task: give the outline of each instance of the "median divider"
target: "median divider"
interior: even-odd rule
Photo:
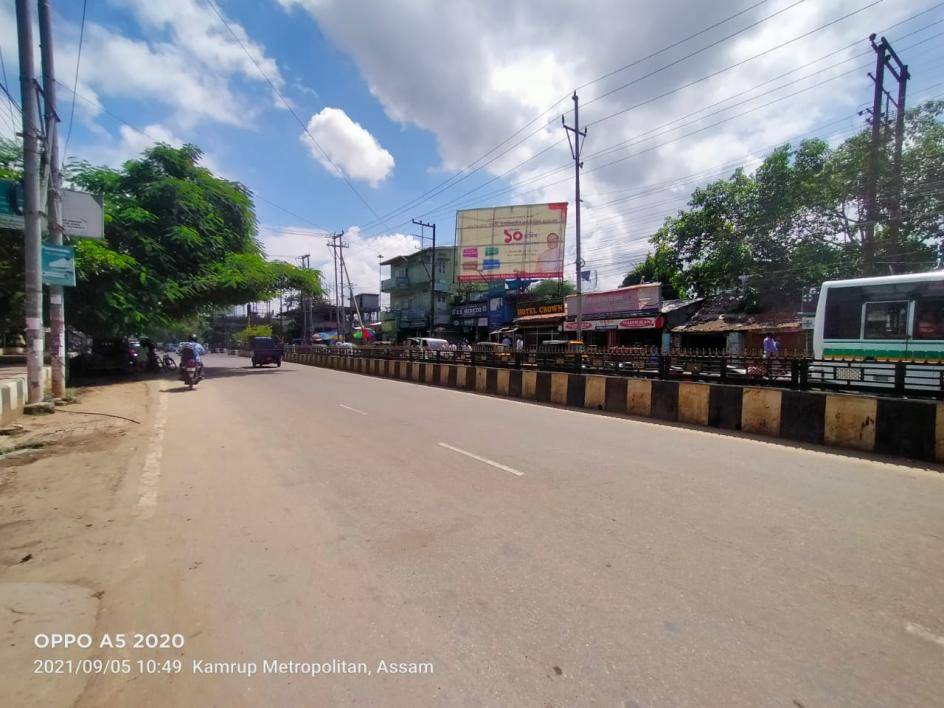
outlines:
[[[944,462],[944,403],[924,400],[898,399],[867,395],[839,394],[722,384],[672,381],[479,366],[463,364],[290,353],[285,356],[285,361],[434,385],[570,407],[597,410],[723,430],[739,430],[761,436],[921,460]],[[4,412],[15,395],[2,389]]]

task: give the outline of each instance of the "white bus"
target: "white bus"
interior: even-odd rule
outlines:
[[[814,327],[814,352],[817,359],[885,362],[902,361],[921,363],[944,363],[944,270],[932,272],[825,282],[820,291]]]

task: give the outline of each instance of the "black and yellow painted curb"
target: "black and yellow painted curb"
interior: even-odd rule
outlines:
[[[944,404],[931,401],[883,398],[870,395],[833,394],[719,384],[668,381],[462,365],[313,354],[288,354],[285,361],[317,366],[559,405],[626,414],[727,430],[735,430],[797,442],[831,446],[913,459],[944,462]]]

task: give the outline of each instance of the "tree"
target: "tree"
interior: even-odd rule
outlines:
[[[317,296],[322,291],[319,272],[265,259],[257,234],[252,195],[243,185],[218,178],[198,163],[202,154],[193,144],[175,148],[159,143],[117,170],[81,162],[69,165],[68,177],[77,187],[105,196],[105,240],[76,239],[76,287],[66,292],[67,323],[88,334],[101,335],[178,331],[181,326],[191,327],[212,311],[247,302],[267,299],[288,288]],[[6,329],[23,327],[23,232],[0,229],[0,325]],[[21,148],[13,141],[0,141],[0,178],[19,179],[22,173]]]
[[[234,333],[232,337],[239,348],[243,349],[248,347],[254,337],[270,337],[274,334],[271,325],[252,325]]]
[[[545,279],[532,284],[527,291],[528,295],[544,299],[560,299],[576,293],[576,286],[571,281],[563,280]]]
[[[81,163],[70,166],[69,177],[77,186],[105,196],[105,241],[81,240],[76,243],[77,288],[67,296],[67,316],[69,324],[89,333],[110,334],[138,332],[245,302],[268,299],[282,289],[291,288],[315,295],[321,292],[319,273],[283,263],[266,261],[256,234],[256,222],[251,194],[243,185],[218,178],[199,164],[201,150],[190,144],[177,149],[160,143],[146,151],[141,158],[128,161],[118,170]]]
[[[777,148],[750,176],[740,169],[731,176],[694,190],[686,208],[668,219],[650,239],[655,251],[625,277],[624,284],[649,280],[669,282],[681,292],[705,296],[737,288],[759,307],[780,307],[795,300],[803,289],[826,280],[861,274],[865,178],[870,137],[863,131],[833,148],[819,138]],[[875,232],[875,261],[883,272],[911,272],[934,268],[944,235],[944,102],[929,102],[907,112],[903,164],[901,219],[895,219],[896,182],[888,144],[883,148],[879,168],[879,220]]]

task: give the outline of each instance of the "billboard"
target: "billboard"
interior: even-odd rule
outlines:
[[[593,293],[583,295],[582,318],[591,318],[602,319],[607,315],[619,315],[625,313],[659,309],[661,305],[661,283],[651,283],[626,287],[613,290]],[[569,318],[577,315],[577,295],[566,298],[566,313]]]
[[[563,276],[564,236],[567,214],[567,202],[463,210],[457,212],[456,237],[459,264],[458,277],[459,282],[475,282],[486,280],[559,278]]]

